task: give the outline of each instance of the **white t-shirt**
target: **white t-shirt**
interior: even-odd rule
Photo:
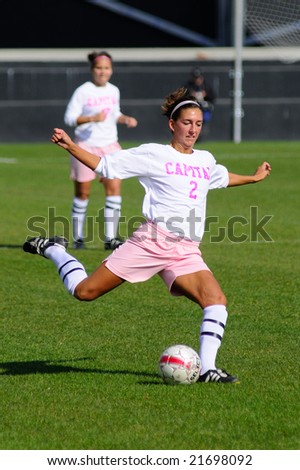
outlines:
[[[122,114],[120,110],[120,90],[114,85],[108,83],[104,86],[97,86],[89,80],[75,90],[68,104],[64,117],[64,121],[68,126],[75,127],[75,136],[77,142],[84,142],[93,147],[104,147],[118,141],[117,124],[117,120]],[[82,115],[87,116],[93,116],[101,111],[106,111],[106,120],[99,122],[93,122],[82,124],[77,127],[77,118]]]
[[[185,154],[179,152],[169,145],[150,143],[138,147],[119,151],[101,159],[95,171],[102,176],[109,178],[117,178],[124,179],[136,176],[146,191],[143,203],[143,216],[160,226],[165,230],[200,243],[205,229],[206,201],[208,190],[227,187],[229,182],[228,171],[225,167],[217,163],[212,154],[206,151],[194,150],[192,154]]]

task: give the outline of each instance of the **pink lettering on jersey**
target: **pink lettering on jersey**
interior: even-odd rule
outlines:
[[[173,172],[175,171],[171,171],[171,168],[173,164],[172,162],[167,162],[165,165],[166,169],[166,173],[170,175],[175,173]]]
[[[112,96],[109,96],[99,97],[92,96],[87,98],[86,105],[88,107],[93,107],[110,108],[116,104],[116,98]]]
[[[175,174],[178,175],[184,176],[184,175],[181,170],[180,165],[180,163],[176,163],[175,168]]]
[[[205,167],[192,166],[184,164],[186,163],[178,162],[166,162],[165,166],[166,172],[169,175],[176,175],[195,178],[198,179],[203,179],[210,180],[209,169],[209,167],[203,168]]]
[[[210,180],[210,178],[209,174],[206,170],[207,169],[209,172],[209,167],[208,167],[205,169],[206,168],[202,168],[204,178],[208,180]]]

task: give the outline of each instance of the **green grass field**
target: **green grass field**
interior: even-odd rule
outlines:
[[[208,217],[219,217],[219,224],[211,223],[211,233],[206,233],[201,249],[205,260],[214,272],[227,296],[229,317],[223,343],[218,356],[218,365],[239,376],[240,385],[196,384],[192,386],[166,386],[158,376],[157,363],[161,352],[171,344],[186,343],[198,350],[198,338],[202,312],[197,306],[186,299],[171,297],[158,276],[143,284],[125,285],[92,303],[80,303],[67,294],[50,261],[23,253],[22,245],[28,235],[36,235],[33,229],[67,231],[73,188],[68,178],[69,166],[66,153],[53,145],[0,145],[1,213],[0,237],[1,277],[1,356],[0,360],[1,404],[1,448],[9,450],[62,449],[178,449],[266,449],[299,449],[299,427],[299,247],[300,237],[299,202],[300,142],[233,143],[206,143],[202,144],[233,172],[252,173],[263,160],[269,161],[273,168],[271,177],[259,184],[210,192],[208,206]],[[90,273],[106,255],[98,232],[103,230],[101,220],[96,225],[94,217],[103,205],[103,189],[95,181],[88,211],[93,234],[86,250],[76,253]],[[135,179],[123,181],[123,216],[135,222],[141,215],[142,188]],[[263,227],[271,241],[267,241],[258,227],[265,216],[272,216]],[[121,235],[126,236],[134,227],[121,224]]]

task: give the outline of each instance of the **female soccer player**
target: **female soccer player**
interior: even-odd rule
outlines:
[[[30,239],[23,245],[24,251],[46,257],[53,261],[67,290],[79,300],[91,301],[114,289],[125,281],[133,283],[145,281],[156,274],[160,276],[173,295],[183,295],[197,303],[203,309],[203,319],[200,331],[200,356],[202,367],[200,382],[236,383],[238,379],[216,366],[216,356],[221,343],[227,318],[226,298],[213,274],[203,260],[198,247],[204,231],[207,193],[212,189],[255,183],[264,179],[270,174],[271,168],[269,163],[263,162],[251,177],[231,173],[223,166],[218,164],[211,153],[192,148],[201,131],[203,120],[203,111],[194,97],[186,95],[186,89],[179,89],[168,96],[162,108],[163,112],[168,118],[168,123],[172,136],[169,146],[154,143],[116,152],[113,157],[107,156],[99,157],[84,150],[74,143],[62,129],[55,128],[51,141],[71,153],[74,157],[100,175],[109,178],[127,178],[136,176],[146,191],[143,203],[143,213],[147,221],[138,228],[128,240],[105,259],[89,277],[83,265],[75,258],[66,252],[67,240],[61,237],[45,238],[38,237]]]
[[[122,148],[118,141],[117,124],[124,124],[129,128],[137,127],[137,120],[133,117],[122,114],[120,110],[120,92],[118,88],[109,82],[113,73],[112,58],[106,51],[89,53],[88,57],[91,67],[92,80],[84,83],[75,90],[70,100],[65,113],[64,120],[67,125],[75,127],[75,140],[79,146],[96,155],[101,156],[112,153]],[[92,170],[71,156],[71,178],[74,182],[74,196],[72,206],[73,248],[84,248],[84,226],[91,188],[91,183],[98,176]],[[108,179],[101,176],[100,180],[103,184],[105,192],[104,223],[105,243],[105,249],[114,249],[122,243],[117,237],[118,226],[121,208],[121,181],[117,179]]]

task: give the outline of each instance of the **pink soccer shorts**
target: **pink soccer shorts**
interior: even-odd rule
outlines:
[[[166,285],[172,295],[182,295],[171,287],[177,277],[183,275],[204,270],[211,271],[203,260],[198,246],[198,242],[194,242],[187,239],[183,239],[167,232],[152,222],[146,222],[140,226],[126,242],[115,250],[103,261],[108,269],[120,278],[132,283],[143,282],[158,274]]]

